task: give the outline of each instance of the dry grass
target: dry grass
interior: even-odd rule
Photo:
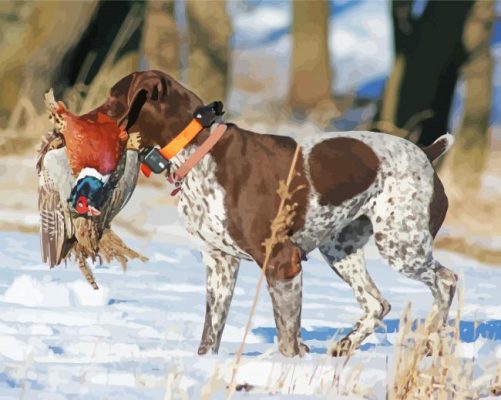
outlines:
[[[293,178],[296,164],[300,150],[299,144],[295,150],[286,182],[280,180],[277,192],[280,198],[280,202],[276,216],[270,225],[271,231],[270,237],[263,243],[265,250],[265,257],[256,288],[256,290],[241,344],[236,354],[231,381],[228,390],[227,399],[231,399],[236,389],[236,379],[246,339],[250,330],[252,322],[252,318],[256,309],[260,291],[266,272],[274,246],[285,241],[288,238],[286,233],[293,222],[296,204],[286,205],[285,203],[292,198],[294,192],[303,188],[299,187],[292,191],[289,189]]]
[[[33,106],[31,100],[25,97],[21,97],[9,119],[6,128],[0,130],[0,156],[26,154],[29,152],[35,153],[35,149],[39,142],[42,135],[50,129],[51,125],[46,114],[37,111]]]
[[[450,203],[447,222],[456,226],[464,226],[474,233],[487,236],[497,235],[501,235],[501,192],[497,186],[497,179],[501,179],[501,151],[492,149],[486,161],[482,179],[484,180],[482,190],[480,191],[472,190],[458,185],[455,179],[452,166],[447,155],[439,169],[439,174],[446,190]]]
[[[501,265],[501,250],[488,248],[471,242],[465,237],[449,236],[441,236],[435,240],[435,248],[449,251],[473,258],[483,263],[494,265]]]
[[[474,377],[474,370],[480,368],[475,358],[465,358],[461,356],[461,345],[459,331],[460,312],[458,311],[454,324],[439,332],[434,329],[433,316],[421,323],[412,331],[411,305],[406,308],[401,319],[399,332],[395,350],[392,381],[387,394],[388,400],[419,399],[477,399],[493,395],[499,392],[500,368],[494,365],[484,371],[478,376]]]
[[[381,365],[381,370],[387,369],[385,398],[389,400],[426,399],[468,399],[472,400],[501,395],[501,364],[494,354],[490,360],[479,360],[462,356],[462,344],[460,340],[459,321],[462,314],[458,311],[452,324],[439,333],[433,328],[435,324],[433,314],[425,322],[416,322],[411,316],[411,308],[408,304],[402,315],[393,354],[388,357],[385,365]],[[302,393],[307,392],[318,398],[337,398],[341,396],[370,399],[381,398],[381,393],[375,393],[373,387],[367,386],[367,379],[363,380],[366,366],[360,361],[358,349],[352,358],[332,358],[327,354],[314,365],[301,359],[293,359],[287,362],[271,361],[270,352],[255,357],[242,359],[241,368],[253,365],[270,372],[265,385],[254,386],[252,381],[235,383],[236,389],[253,393],[269,395]],[[203,390],[203,398],[207,400],[225,388],[225,379],[233,365],[232,361],[217,366]],[[371,357],[370,351],[363,356]]]
[[[124,56],[117,60],[117,54],[128,41],[140,22],[139,13],[140,6],[132,7],[106,56],[98,74],[89,86],[84,85],[83,83],[77,83],[65,93],[65,100],[71,110],[76,113],[84,113],[101,104],[108,94],[109,88],[121,78],[137,68],[139,55],[132,53]],[[47,113],[43,110],[37,110],[30,98],[20,93],[18,101],[10,116],[6,127],[0,130],[0,156],[26,154],[34,151],[35,146],[39,143],[40,137],[52,127],[49,121]],[[86,68],[82,68],[82,73],[79,78],[80,82],[85,79]],[[88,59],[96,56],[89,54]]]
[[[439,173],[449,198],[449,208],[445,223],[450,232],[447,236],[441,235],[435,242],[436,248],[452,251],[471,257],[479,261],[493,265],[501,265],[501,249],[488,245],[493,238],[501,237],[501,192],[495,187],[489,187],[489,179],[484,184],[482,191],[472,190],[459,186],[454,179],[451,163],[446,158],[440,168]],[[483,176],[493,178],[499,180],[501,168],[501,152],[492,150],[489,154]]]

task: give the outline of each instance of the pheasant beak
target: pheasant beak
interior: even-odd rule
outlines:
[[[88,209],[88,215],[91,216],[99,216],[101,213],[101,211],[92,206],[89,206]]]

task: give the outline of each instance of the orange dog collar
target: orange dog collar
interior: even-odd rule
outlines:
[[[195,138],[197,134],[201,132],[204,128],[198,119],[194,118],[175,138],[160,150],[160,152],[165,158],[169,160],[182,150],[185,147]]]
[[[193,120],[172,140],[165,146],[159,150],[160,156],[151,155],[151,160],[156,164],[148,166],[146,161],[141,163],[141,170],[146,177],[150,177],[152,170],[157,173],[167,167],[165,163],[177,154],[191,142],[204,128],[208,128],[215,122],[217,117],[221,116],[224,112],[222,111],[223,107],[222,102],[214,102],[209,105],[200,107],[195,111]],[[162,156],[165,160],[161,160]]]
[[[177,154],[191,142],[204,128],[198,119],[194,118],[176,137],[165,146],[158,151],[166,160],[169,160]],[[141,170],[143,174],[147,177],[151,176],[152,170],[145,162],[141,162]],[[160,168],[161,166],[163,170],[164,165],[160,163]]]

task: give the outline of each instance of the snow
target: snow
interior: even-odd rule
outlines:
[[[333,17],[330,22],[328,43],[334,74],[333,89],[336,94],[354,92],[362,85],[387,76],[391,70],[393,61],[393,49],[389,3],[369,1],[352,3],[349,8],[341,2],[336,2],[331,6]],[[263,2],[261,6],[248,9],[240,7],[236,1],[230,8],[234,29],[235,53],[233,61],[235,73],[252,75],[254,79],[267,82],[261,95],[267,98],[282,98],[286,96],[288,74],[283,72],[289,69],[291,42],[289,30],[291,22],[291,11],[290,4],[279,2]],[[238,87],[230,93],[230,109],[241,109]],[[249,59],[257,59],[261,64],[261,68],[253,63]],[[273,79],[265,79],[269,74],[273,74]]]
[[[77,305],[92,306],[100,306],[106,304],[108,288],[101,286],[99,291],[95,291],[86,283],[82,281],[76,281],[65,284],[48,280],[39,281],[28,275],[19,275],[5,292],[2,300],[7,303],[13,303],[25,306],[36,307],[42,306],[50,308],[55,307],[69,307],[73,304]]]
[[[74,297],[74,302],[79,305],[86,306],[101,306],[105,305],[108,301],[108,295],[109,289],[105,286],[100,286],[99,291],[94,291],[92,287],[85,282],[81,281],[76,281],[69,284],[69,287]]]
[[[67,307],[70,303],[70,295],[67,287],[58,283],[48,282],[40,282],[27,275],[21,275],[15,279],[6,291],[3,300],[9,303],[15,303],[27,306],[38,307],[36,306],[57,307]]]
[[[366,1],[360,4],[354,12],[346,12],[332,19],[329,38],[330,44],[330,54],[333,61],[334,77],[334,93],[340,93],[355,92],[357,88],[367,81],[371,81],[381,76],[387,76],[391,70],[393,61],[393,50],[389,2]]]
[[[239,10],[237,2],[231,3],[230,1],[229,8],[230,13],[232,16],[232,22],[235,29],[235,44],[237,47],[241,45],[247,46],[252,45],[256,46],[266,42],[268,38],[273,37],[273,32],[287,32],[291,22],[291,10],[285,3],[281,6],[277,3],[271,3],[249,10]]]
[[[133,262],[125,273],[115,264],[93,268],[100,290],[92,290],[75,265],[69,263],[50,271],[40,260],[38,239],[36,235],[0,231],[0,398],[59,399],[75,398],[96,399],[127,399],[200,398],[213,387],[217,388],[215,398],[224,398],[224,389],[231,378],[232,363],[242,338],[258,276],[258,268],[251,262],[242,263],[232,305],[218,355],[199,357],[196,353],[204,322],[205,302],[205,272],[197,247],[201,242],[188,235],[180,224],[173,207],[157,207],[135,223],[149,234],[146,238],[123,236],[126,242],[149,257],[149,263]],[[251,332],[247,339],[237,381],[256,386],[254,398],[269,398],[268,391],[278,391],[285,400],[293,386],[294,398],[308,398],[317,393],[331,398],[382,397],[385,391],[400,316],[406,304],[411,301],[414,318],[424,318],[431,307],[431,294],[422,284],[405,278],[389,269],[379,258],[376,248],[371,243],[366,252],[369,271],[392,307],[383,327],[366,339],[362,348],[344,365],[346,360],[326,358],[325,351],[331,342],[347,332],[362,313],[350,288],[331,271],[317,252],[311,253],[304,267],[303,335],[312,352],[302,359],[285,359],[278,353],[271,304],[265,288],[261,294]],[[228,109],[249,112],[268,107],[266,101],[282,99],[286,96],[291,43],[289,31],[291,16],[288,1],[268,1],[228,2],[234,25],[233,71],[236,76],[250,76],[263,85],[258,94],[237,87],[232,89]],[[333,62],[335,94],[350,92],[364,87],[373,94],[381,91],[392,64],[391,27],[387,2],[335,0],[329,36],[329,47]],[[437,259],[460,275],[463,297],[460,326],[462,343],[459,350],[463,357],[476,359],[480,365],[495,365],[501,361],[501,295],[498,289],[501,270],[452,253],[436,252]],[[0,210],[0,219],[14,223],[21,218],[24,226],[37,226],[38,214]],[[499,97],[500,73],[494,73],[495,98]],[[340,386],[329,390],[334,374],[339,374]],[[141,187],[145,197],[158,196],[151,188]],[[493,48],[496,61],[501,58],[501,47],[497,43]],[[136,202],[136,209],[150,209],[151,203]],[[493,122],[499,113],[499,101],[494,101]],[[236,398],[248,397],[245,393],[237,393]],[[497,62],[494,71],[499,71],[501,63]],[[282,381],[281,392],[276,383]],[[451,316],[457,312],[455,303]]]
[[[168,394],[176,398],[197,398],[212,385],[218,386],[216,398],[224,398],[224,389],[231,377],[231,364],[240,343],[258,276],[258,268],[251,262],[242,263],[231,309],[219,354],[199,357],[196,352],[203,327],[205,307],[205,271],[195,245],[188,242],[182,245],[155,234],[154,240],[123,237],[128,243],[141,248],[151,260],[147,263],[134,262],[125,274],[117,264],[93,269],[101,290],[93,291],[73,263],[49,271],[40,261],[36,234],[0,233],[1,250],[0,277],[0,398],[19,397],[23,390],[27,398],[121,398],[140,399],[163,398]],[[294,394],[309,397],[327,387],[335,371],[340,374],[339,394],[368,393],[373,395],[384,393],[387,376],[386,357],[391,361],[399,318],[406,303],[412,301],[414,317],[425,318],[431,305],[431,295],[420,283],[406,279],[383,265],[372,243],[367,249],[368,267],[376,283],[393,307],[382,328],[368,338],[359,352],[343,367],[343,360],[325,358],[325,352],[332,340],[346,333],[361,313],[350,288],[335,275],[314,251],[304,265],[304,304],[302,320],[303,336],[312,352],[302,359],[286,359],[277,352],[273,317],[268,293],[261,293],[252,330],[246,343],[242,365],[238,374],[238,382],[252,384],[256,393],[267,392],[271,383],[283,380],[284,395],[294,386]],[[465,287],[460,331],[463,341],[460,351],[463,356],[491,364],[501,358],[501,313],[499,309],[499,292],[495,283],[501,276],[500,270],[451,253],[438,252],[437,257],[461,276],[461,285]],[[236,398],[245,396],[239,391]],[[359,373],[355,386],[354,376]]]

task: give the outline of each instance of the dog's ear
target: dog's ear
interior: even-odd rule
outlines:
[[[111,90],[111,97],[116,102],[121,103],[122,109],[117,114],[117,125],[124,126],[127,131],[136,121],[144,104],[148,101],[160,102],[165,101],[168,89],[168,81],[167,77],[154,71],[149,71],[145,72],[140,72],[132,74],[118,82]],[[122,105],[125,101],[125,107]]]

